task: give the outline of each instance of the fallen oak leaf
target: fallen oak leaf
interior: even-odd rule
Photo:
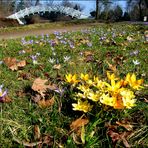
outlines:
[[[23,67],[26,66],[26,60],[23,60],[17,63],[18,68],[19,67]]]
[[[44,84],[49,80],[44,80],[40,78],[36,78],[33,83],[32,88],[33,90],[38,92],[43,98],[45,96],[44,92],[45,93],[47,89],[53,90],[57,89],[57,86],[55,84],[51,85],[50,84],[48,85]]]
[[[16,59],[16,58],[7,57],[3,59],[4,63],[9,67],[13,65],[17,62]]]
[[[53,105],[55,101],[54,99],[54,95],[51,99],[45,100],[44,98],[41,100],[40,100],[37,102],[40,108],[44,108],[49,107]]]
[[[7,66],[7,67],[13,71],[15,70],[19,70],[18,69],[23,67],[26,66],[26,60],[18,61],[17,62],[16,58],[6,57],[8,58],[4,58],[3,62],[4,60],[4,62]]]
[[[48,87],[49,86],[44,84],[49,80],[44,80],[40,78],[38,78],[34,80],[32,87],[33,90],[36,91],[42,95],[40,96],[45,96],[44,92],[45,92]]]
[[[81,117],[77,119],[70,124],[70,127],[72,131],[78,129],[78,128],[88,124],[89,122],[90,121],[86,118],[83,118]]]
[[[38,125],[35,125],[34,128],[34,134],[35,140],[40,138],[41,136],[40,129]]]

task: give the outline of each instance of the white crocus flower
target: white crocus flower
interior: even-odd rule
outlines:
[[[56,61],[55,60],[54,58],[49,58],[48,61],[49,62],[52,64]]]
[[[72,57],[68,56],[64,56],[64,62],[70,61],[68,60]]]
[[[134,65],[139,65],[141,63],[137,60],[133,60]]]

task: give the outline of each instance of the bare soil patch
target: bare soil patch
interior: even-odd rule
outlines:
[[[89,24],[74,25],[70,26],[62,27],[58,27],[54,28],[54,27],[50,29],[48,28],[49,29],[45,28],[45,29],[43,28],[39,29],[40,28],[36,29],[29,30],[31,29],[19,31],[6,32],[0,33],[0,40],[3,39],[12,39],[19,38],[27,36],[37,35],[46,34],[51,34],[55,32],[56,31],[60,32],[73,31],[84,29],[94,26],[99,25],[96,23],[97,24],[93,23],[91,25],[91,23]]]

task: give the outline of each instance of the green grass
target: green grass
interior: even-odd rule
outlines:
[[[127,136],[126,139],[132,147],[148,147],[148,128],[147,124],[148,120],[148,107],[145,101],[148,92],[147,87],[148,80],[147,77],[147,45],[144,38],[144,31],[148,29],[146,26],[141,26],[122,24],[106,24],[98,26],[97,28],[92,27],[91,29],[82,31],[62,33],[56,37],[56,35],[52,34],[47,37],[37,36],[25,37],[26,41],[32,40],[37,43],[29,44],[22,44],[21,39],[13,40],[6,40],[0,41],[0,61],[7,57],[14,57],[18,60],[27,60],[27,65],[21,69],[13,71],[8,68],[5,63],[0,64],[0,85],[4,83],[4,89],[8,88],[8,95],[13,101],[9,103],[0,103],[0,147],[25,147],[20,143],[24,141],[30,143],[39,141],[46,136],[50,141],[41,146],[62,147],[70,148],[81,147],[91,148],[114,147],[124,147],[122,140],[114,143],[111,138],[106,132],[112,127],[105,126],[110,123],[115,131],[116,121],[127,120],[129,124],[133,125],[133,131],[128,131],[123,126],[118,126],[116,130],[120,133],[126,132]],[[143,78],[145,87],[140,91],[138,91],[136,96],[137,100],[137,106],[130,109],[119,111],[111,108],[96,108],[100,110],[95,110],[90,114],[88,113],[84,115],[89,119],[89,123],[85,127],[85,144],[82,144],[80,137],[74,138],[74,135],[70,128],[70,123],[83,115],[83,113],[72,110],[73,96],[74,94],[64,84],[65,74],[70,73],[74,74],[87,73],[90,75],[98,75],[103,78],[106,78],[106,71],[112,71],[106,61],[113,65],[115,65],[117,69],[115,72],[118,76],[123,77],[129,72],[134,72],[138,78]],[[37,93],[31,89],[34,80],[39,77],[46,79],[50,82],[58,85],[58,87],[65,89],[64,94],[61,96],[53,91],[46,92],[47,97],[55,96],[55,104],[46,108],[40,108],[38,104],[31,100]],[[56,63],[50,63],[48,58],[54,58],[61,64],[61,68],[58,70],[53,69],[53,67]],[[41,135],[39,139],[35,139],[34,126],[38,125]],[[34,65],[30,56],[37,53],[41,53],[37,58],[38,64]],[[49,43],[55,39],[54,51]],[[137,60],[141,63],[138,65],[134,65],[133,60]],[[69,61],[64,61],[64,56],[70,56]],[[133,41],[127,41],[127,36],[131,36]],[[131,54],[137,49],[139,53],[137,55]],[[71,42],[74,46],[74,48],[69,47]],[[87,42],[92,44],[92,46],[88,47]],[[26,53],[19,54],[23,49]],[[99,39],[105,35],[105,39],[101,40]],[[89,50],[90,56],[85,55]],[[60,42],[61,40],[65,40],[65,44]],[[114,32],[115,37],[111,36]]]

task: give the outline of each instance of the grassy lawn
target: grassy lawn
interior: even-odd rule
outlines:
[[[69,148],[82,147],[90,148],[123,147],[148,147],[148,112],[147,83],[148,85],[147,72],[148,68],[147,63],[147,47],[148,43],[145,38],[144,34],[148,27],[144,26],[121,24],[102,24],[97,27],[86,30],[74,32],[68,32],[62,33],[56,32],[50,35],[31,36],[20,39],[12,40],[6,40],[0,41],[0,83],[2,90],[0,90],[0,147],[55,147]],[[7,90],[7,95],[3,94]],[[113,97],[115,101],[110,101]],[[76,104],[78,100],[79,104]]]

